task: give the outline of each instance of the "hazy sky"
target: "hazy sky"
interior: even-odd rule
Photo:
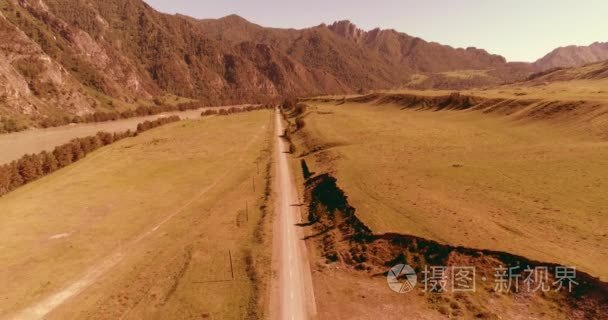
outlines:
[[[428,40],[457,47],[475,46],[506,57],[509,61],[533,61],[557,47],[571,44],[586,45],[596,41],[608,41],[608,0],[514,0],[510,1],[490,0],[302,0],[295,1],[276,0],[144,0],[158,10],[169,13],[180,13],[199,18],[216,18],[235,13],[262,26],[303,28],[345,19],[350,20],[361,28],[368,30],[376,27],[391,28]]]

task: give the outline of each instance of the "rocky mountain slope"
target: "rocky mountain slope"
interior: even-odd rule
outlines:
[[[170,95],[200,100],[206,104],[220,104],[261,102],[283,96],[359,92],[371,89],[410,86],[457,88],[500,84],[525,78],[533,71],[532,65],[508,63],[503,57],[475,48],[458,49],[431,42],[392,30],[362,31],[347,20],[300,30],[267,28],[256,25],[234,15],[220,19],[200,20],[181,15],[170,15],[159,13],[140,0],[0,0],[0,33],[5,40],[0,46],[0,116],[26,116],[35,122],[48,117],[89,113],[94,111],[133,108]]]
[[[539,70],[546,70],[554,68],[569,67],[575,67],[604,60],[608,60],[608,42],[596,42],[588,46],[571,46],[561,47],[554,50],[534,63],[535,68]]]
[[[0,61],[0,111],[12,111],[23,114],[34,114],[46,108],[52,108],[56,105],[60,105],[66,110],[73,113],[78,113],[91,111],[94,101],[88,98],[83,92],[83,87],[79,81],[59,63],[53,59],[33,40],[11,23],[0,13]]]

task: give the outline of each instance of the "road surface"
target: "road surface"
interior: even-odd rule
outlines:
[[[280,112],[276,111],[276,129],[277,141],[275,149],[276,157],[276,182],[278,198],[275,204],[277,216],[277,221],[275,225],[275,241],[273,254],[278,270],[278,286],[273,287],[279,292],[276,296],[279,310],[275,311],[274,318],[284,320],[293,320],[310,319],[315,317],[316,311],[310,268],[307,256],[307,252],[301,227],[296,226],[300,221],[300,203],[293,179],[292,171],[289,165],[289,145],[281,136],[284,130]]]

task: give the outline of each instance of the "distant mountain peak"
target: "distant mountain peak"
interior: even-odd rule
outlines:
[[[581,46],[573,45],[561,47],[555,49],[534,63],[535,67],[540,70],[546,70],[554,68],[573,67],[579,66],[604,60],[608,60],[608,42],[595,42],[588,46]]]
[[[240,22],[249,22],[248,20],[236,14],[231,14],[224,17],[220,18],[222,20]]]

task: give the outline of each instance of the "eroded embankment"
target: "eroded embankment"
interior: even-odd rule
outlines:
[[[601,319],[608,317],[608,285],[600,280],[585,273],[578,271],[575,279],[577,283],[570,292],[566,289],[567,284],[563,281],[564,289],[548,291],[516,290],[515,285],[511,286],[508,294],[496,291],[496,267],[517,268],[512,270],[520,275],[517,281],[520,289],[530,285],[532,289],[544,283],[559,286],[560,282],[554,276],[559,265],[532,260],[504,252],[452,246],[413,236],[401,234],[376,234],[357,217],[355,208],[349,205],[345,192],[338,187],[336,178],[326,173],[306,178],[305,186],[305,198],[308,205],[309,220],[308,225],[314,230],[307,239],[313,242],[328,264],[338,263],[371,276],[385,275],[392,266],[401,263],[409,265],[415,269],[419,275],[426,267],[439,266],[451,267],[456,266],[475,267],[477,292],[468,294],[445,291],[441,293],[427,293],[427,298],[441,313],[482,318],[496,318],[500,315],[486,301],[503,299],[502,303],[508,306],[510,302],[526,300],[537,307],[555,311],[570,319]],[[545,268],[549,271],[547,279],[526,284],[525,280],[527,267],[532,270]],[[457,301],[466,306],[457,310],[448,310],[457,305],[452,301]]]
[[[570,123],[574,127],[608,140],[608,104],[599,101],[589,100],[553,100],[550,95],[545,99],[520,97],[508,98],[492,98],[455,92],[450,94],[442,95],[375,93],[366,95],[340,99],[330,98],[315,98],[306,100],[311,102],[334,103],[338,105],[349,103],[358,103],[378,106],[395,105],[405,109],[434,111],[449,110],[475,110],[480,112],[508,116],[515,120],[537,120],[558,123]]]

